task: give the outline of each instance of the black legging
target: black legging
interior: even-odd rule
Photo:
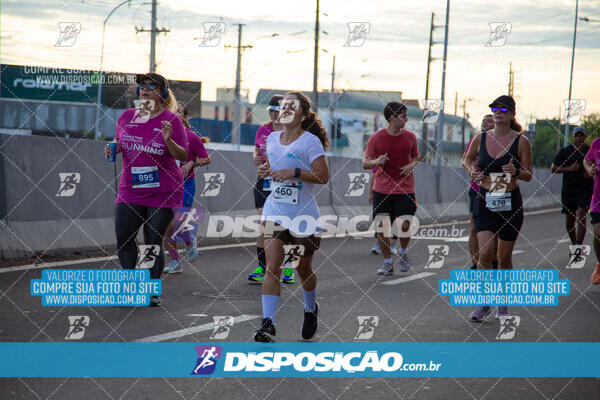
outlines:
[[[144,224],[144,242],[148,245],[160,245],[160,250],[159,255],[155,262],[154,266],[150,271],[150,275],[152,279],[160,279],[165,263],[165,255],[162,243],[168,227],[174,218],[174,214],[172,208],[155,208],[144,206],[125,203],[119,203],[115,205],[115,230],[117,242],[117,252],[119,260],[123,269],[133,269],[136,267],[138,258],[138,251],[135,240],[140,227]]]

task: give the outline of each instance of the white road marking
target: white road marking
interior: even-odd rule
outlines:
[[[523,250],[514,250],[512,254],[513,256],[519,254],[526,252]]]
[[[448,242],[468,242],[469,238],[469,236],[455,237],[430,237],[416,236],[412,236],[411,239],[417,239],[436,240],[440,240]]]
[[[401,283],[419,279],[434,275],[435,275],[435,273],[423,272],[424,273],[420,273],[413,275],[401,278],[388,281],[382,283],[382,284],[387,285],[393,285]]]
[[[186,336],[205,331],[209,331],[214,329],[214,322],[205,324],[186,328],[158,335],[142,338],[135,341],[136,342],[156,342],[165,341],[170,339],[174,339]],[[261,316],[255,315],[248,315],[242,314],[242,315],[234,317],[234,324],[243,322],[248,321],[254,319],[261,318]]]
[[[570,239],[569,238],[565,238],[563,239],[557,240],[556,243],[565,243],[570,242]]]
[[[208,315],[206,314],[186,314],[186,316],[193,317],[204,317]]]
[[[37,264],[33,264],[4,268],[0,268],[0,273],[5,273],[25,270],[29,270],[47,268],[75,265],[93,262],[116,260],[118,256],[111,256],[79,259]],[[242,247],[256,245],[256,242],[248,242],[246,243],[230,244],[201,247],[197,248],[201,251],[238,247]],[[119,264],[115,264],[115,268],[120,268]],[[179,253],[186,251],[187,250],[179,250]]]
[[[106,261],[118,258],[115,256],[108,256],[106,257],[84,258],[85,259],[69,260],[38,264],[32,264],[12,267],[2,268],[0,269],[0,273],[4,273],[25,270],[46,268],[87,263],[91,262]]]
[[[116,255],[115,256],[88,258],[38,264],[31,264],[4,268],[0,268],[0,274],[18,271],[38,269],[49,268],[60,266],[64,266],[117,259]],[[218,245],[199,247],[200,251],[216,250],[221,249],[240,247],[255,246],[256,242],[241,243]],[[462,221],[450,222],[435,224],[424,225],[419,228],[435,227],[451,225],[456,225],[468,223],[468,219]],[[525,212],[524,216],[556,212],[560,211],[560,207],[555,209],[548,209],[535,211]],[[365,231],[355,235],[358,237],[373,237],[375,231]],[[448,241],[469,241],[462,237],[457,239],[441,238],[437,238]],[[568,239],[562,239],[556,243],[568,242]],[[322,238],[330,238],[335,236],[323,235]],[[435,238],[426,238],[430,240]],[[412,237],[417,238],[422,239],[419,237]]]

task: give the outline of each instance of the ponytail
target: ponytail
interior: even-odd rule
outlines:
[[[329,142],[326,130],[323,126],[322,121],[319,119],[317,114],[313,111],[309,109],[308,115],[305,115],[305,119],[301,123],[301,128],[309,132],[318,137],[322,144],[324,149],[325,149],[329,146]]]
[[[167,99],[163,99],[161,96],[161,101],[163,105],[163,107],[170,111],[174,113],[176,113],[177,109],[177,102],[172,90],[170,89],[166,89],[168,90],[168,94]]]
[[[511,129],[519,133],[523,132],[522,131],[522,127],[517,121],[515,116],[514,115],[510,122],[510,129]]]
[[[330,146],[327,133],[321,121],[316,113],[310,109],[311,105],[309,98],[300,92],[288,92],[285,96],[294,95],[299,99],[300,105],[304,119],[301,123],[301,128],[306,131],[307,131],[316,136],[321,142],[324,149]]]

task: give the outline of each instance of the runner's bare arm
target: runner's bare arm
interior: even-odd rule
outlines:
[[[259,148],[256,146],[255,145],[253,152],[253,160],[256,166],[257,165],[258,166],[264,163],[265,162],[265,158],[261,155],[259,153]]]
[[[593,162],[586,159],[584,159],[583,163],[585,171],[589,176],[593,178],[594,177],[596,172],[595,165]]]
[[[526,136],[522,136],[519,141],[518,148],[518,154],[521,161],[521,168],[518,173],[517,178],[523,180],[527,182],[531,181],[532,177],[532,167],[533,169],[532,160],[532,151],[530,143]]]
[[[172,140],[172,135],[173,131],[171,123],[165,120],[161,122],[161,128],[163,139],[168,148],[171,155],[176,159],[184,163],[187,159],[187,150]]]
[[[383,165],[388,160],[387,153],[384,154],[374,159],[371,159],[365,154],[362,161],[362,165],[364,169],[371,169],[379,165]]]
[[[467,171],[470,174],[474,166],[476,166],[476,161],[481,141],[481,134],[474,137],[469,147],[465,153],[461,162],[461,164]]]
[[[298,179],[302,181],[319,184],[326,184],[329,180],[329,170],[325,155],[314,160],[311,165],[311,170],[301,170]],[[271,176],[275,182],[282,182],[294,178],[295,173],[295,169],[289,168],[291,169],[283,169],[272,172]]]
[[[420,156],[418,155],[414,157],[411,157],[411,161],[406,165],[400,168],[402,175],[407,176],[414,170],[420,161]]]
[[[481,141],[481,134],[474,137],[461,163],[471,177],[474,182],[480,182],[483,178],[483,172],[478,169],[477,163],[477,159],[480,145]]]

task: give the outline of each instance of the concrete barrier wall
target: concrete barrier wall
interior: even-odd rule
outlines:
[[[79,249],[93,249],[115,246],[113,213],[115,194],[115,164],[106,162],[103,156],[104,142],[88,140],[0,134],[0,247],[0,258],[11,258],[28,256],[35,252],[50,252]],[[196,169],[196,204],[206,209],[206,216],[199,231],[205,232],[209,215],[247,216],[255,213],[253,189],[258,174],[249,152],[211,151],[212,164]],[[415,171],[416,198],[419,204],[418,216],[422,223],[438,222],[467,217],[467,194],[469,180],[465,171],[459,168],[442,167],[442,203],[436,203],[435,166],[421,164]],[[327,185],[316,186],[317,200],[322,214],[348,215],[371,214],[371,207],[368,202],[368,183],[363,191],[349,192],[350,182],[348,173],[367,173],[370,179],[370,171],[364,170],[359,159],[328,157],[331,179]],[[536,170],[531,182],[520,182],[526,209],[559,206],[561,179],[546,170]],[[206,173],[224,173],[224,182],[217,196],[203,196]],[[59,193],[61,186],[60,173],[78,173],[79,182],[72,193]],[[200,245],[237,241],[231,238],[215,239],[201,238]],[[120,156],[116,171],[121,174]]]
[[[97,107],[93,104],[60,102],[44,102],[32,100],[0,99],[0,126],[4,128],[26,129],[66,133],[86,130],[94,132],[95,128]],[[124,110],[102,107],[99,116],[99,132],[106,137],[113,137],[115,132],[117,119]]]

